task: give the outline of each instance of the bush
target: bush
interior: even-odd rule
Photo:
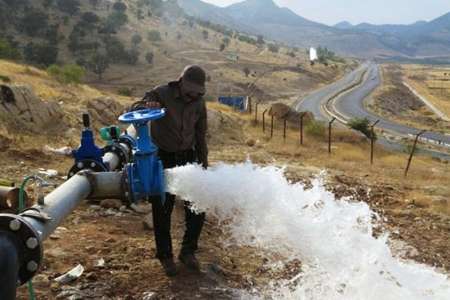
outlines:
[[[75,83],[76,84],[80,83],[83,78],[85,75],[85,70],[81,66],[73,64],[68,64],[70,65],[65,65],[62,67],[56,65],[52,65],[47,68],[47,73],[54,78],[60,82],[67,84]]]
[[[118,89],[118,94],[124,96],[128,96],[128,97],[132,96],[133,92],[132,89],[131,89],[127,87],[122,87]]]
[[[0,80],[2,80],[2,81],[7,83],[11,82],[11,80],[8,76],[2,75],[0,75]]]
[[[149,41],[155,41],[153,42],[160,41],[162,40],[160,32],[156,30],[151,30],[150,32],[149,30],[147,37]]]
[[[371,139],[372,137],[372,133],[371,131],[369,122],[371,122],[366,118],[354,118],[350,120],[349,119],[348,125],[350,128],[355,130],[359,131],[364,134],[367,138]],[[376,136],[374,133],[374,137],[376,140]]]
[[[312,120],[305,126],[305,132],[309,135],[316,137],[324,137],[326,134],[326,126],[324,122]]]
[[[0,40],[0,59],[20,59],[21,56],[19,50],[11,45],[8,41],[1,39]]]

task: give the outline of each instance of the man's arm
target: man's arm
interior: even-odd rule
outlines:
[[[200,117],[196,124],[195,129],[195,147],[198,160],[201,165],[206,169],[208,166],[208,149],[206,140],[207,126],[207,112],[206,105],[204,102],[200,113]]]

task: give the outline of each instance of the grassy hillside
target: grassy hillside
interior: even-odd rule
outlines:
[[[257,80],[257,88],[254,94],[262,100],[271,100],[282,95],[293,96],[302,92],[306,92],[341,75],[347,67],[345,62],[331,63],[327,66],[321,65],[310,67],[305,50],[280,46],[269,47],[267,43],[256,44],[253,38],[222,26],[196,20],[186,16],[174,1],[146,0],[111,1],[80,1],[76,0],[34,1],[0,1],[0,9],[5,18],[4,26],[0,27],[0,42],[16,51],[2,58],[14,58],[46,69],[50,65],[78,64],[86,70],[84,81],[100,88],[128,95],[140,96],[148,88],[177,78],[184,65],[195,63],[204,66],[209,74],[208,89],[211,97],[221,94],[249,94],[249,85]],[[2,56],[2,47],[0,43],[0,59]]]

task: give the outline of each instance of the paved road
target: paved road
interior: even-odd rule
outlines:
[[[415,128],[403,125],[386,119],[366,110],[364,106],[364,100],[374,89],[380,85],[381,81],[379,73],[379,67],[375,64],[370,63],[367,67],[367,71],[363,83],[349,92],[337,98],[330,103],[332,110],[343,116],[346,120],[357,117],[369,119],[372,123],[377,120],[381,120],[377,127],[385,130],[395,135],[406,136],[415,135],[421,131]],[[450,135],[446,135],[438,132],[427,132],[421,136],[429,142],[440,143],[444,143],[450,145]]]
[[[326,104],[327,101],[341,91],[351,86],[357,82],[366,69],[368,65],[366,62],[359,67],[339,80],[318,90],[313,92],[302,99],[300,99],[292,106],[298,111],[309,111],[313,113],[315,118],[318,120],[326,121],[332,118],[323,111],[322,106]]]
[[[379,68],[375,63],[366,62],[357,69],[348,74],[343,78],[310,94],[296,102],[293,107],[298,111],[309,111],[313,113],[316,119],[326,121],[330,119],[329,114],[322,108],[327,105],[330,111],[340,117],[340,119],[348,120],[355,117],[362,118],[368,118],[372,123],[379,119],[380,121],[376,128],[382,129],[393,135],[402,137],[415,135],[421,130],[399,124],[381,117],[366,110],[364,106],[364,99],[380,85],[381,81],[379,72]],[[426,132],[421,140],[437,144],[442,143],[450,145],[450,135],[447,135],[435,132]],[[378,141],[389,148],[397,150],[404,149],[402,145],[396,142],[381,138]],[[449,158],[450,156],[438,152],[430,151],[429,153],[442,158]],[[364,75],[362,83],[347,92],[342,92],[358,83],[362,75]]]

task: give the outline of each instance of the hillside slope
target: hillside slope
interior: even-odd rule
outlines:
[[[0,10],[4,17],[4,26],[0,27],[1,40],[5,40],[20,51],[23,62],[45,67],[52,64],[76,63],[85,67],[88,72],[85,81],[100,88],[116,92],[120,91],[138,97],[151,87],[176,79],[185,65],[195,63],[204,66],[210,75],[208,84],[209,98],[225,93],[230,94],[249,94],[248,86],[257,81],[257,90],[255,94],[261,100],[269,100],[279,96],[280,92],[292,96],[312,89],[339,76],[346,69],[346,64],[334,64],[333,68],[320,65],[311,67],[305,51],[287,47],[279,47],[274,51],[269,51],[267,45],[257,45],[251,37],[222,26],[197,20],[187,16],[175,1],[145,1],[137,0],[115,1],[94,1],[60,0],[50,2],[42,0],[36,1],[25,0],[16,2],[0,0]],[[71,7],[61,5],[71,3]]]
[[[339,24],[333,27],[310,21],[296,14],[287,8],[278,7],[272,0],[249,0],[231,5],[224,8],[205,3],[200,0],[177,0],[187,13],[199,18],[230,26],[236,29],[263,35],[268,38],[301,47],[320,46],[325,46],[341,54],[362,57],[377,57],[410,56],[414,57],[429,56],[447,56],[450,49],[448,30],[449,14],[429,22],[420,22],[410,25],[385,25],[377,26],[363,23],[356,26],[347,23]]]

